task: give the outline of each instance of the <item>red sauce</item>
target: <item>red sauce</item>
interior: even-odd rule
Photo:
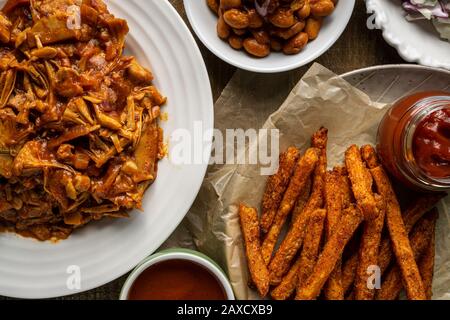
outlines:
[[[128,300],[227,300],[226,294],[219,280],[209,271],[202,266],[193,262],[186,260],[167,260],[151,266],[141,273],[132,286],[128,296]]]
[[[415,159],[422,170],[432,177],[441,178],[445,178],[450,177],[450,106],[447,108],[435,111],[429,115],[419,123],[414,135],[414,147],[413,151]]]
[[[450,189],[450,184],[446,179],[450,177],[450,93],[434,91],[416,93],[405,97],[394,104],[386,114],[379,126],[377,147],[382,163],[391,174],[408,187],[423,191],[439,191]]]

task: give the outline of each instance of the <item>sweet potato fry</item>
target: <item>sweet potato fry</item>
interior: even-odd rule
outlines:
[[[413,201],[404,212],[403,217],[406,232],[409,234],[416,223],[427,212],[435,206],[442,198],[447,195],[444,193],[438,193],[434,194],[425,194],[420,196]],[[384,273],[390,264],[394,255],[391,244],[390,239],[384,238],[380,247],[379,261],[379,265],[382,273]]]
[[[318,131],[314,133],[311,139],[311,146],[322,150],[326,150],[327,146],[328,138],[328,129],[321,127]]]
[[[423,216],[427,212],[431,209],[443,198],[448,194],[445,193],[432,193],[421,195],[415,199],[408,207],[403,214],[403,218],[406,232],[409,234],[414,226]],[[384,238],[380,246],[378,263],[383,274],[389,266],[394,255],[392,248],[390,239]],[[380,164],[372,146],[364,146],[361,150],[369,169],[374,169]]]
[[[304,155],[297,163],[295,170],[276,215],[274,222],[270,228],[262,245],[262,253],[265,263],[268,264],[272,256],[273,250],[280,234],[281,230],[299,195],[305,186],[310,176],[314,170],[319,160],[319,150],[316,148],[309,148]]]
[[[343,208],[348,208],[353,202],[354,204],[354,198],[353,193],[351,188],[351,184],[346,167],[338,167],[334,169],[339,172],[341,177],[341,190],[343,197]]]
[[[345,156],[345,160],[354,195],[358,204],[363,212],[366,220],[371,220],[376,218],[379,214],[374,196],[372,192],[372,179],[367,169],[362,160],[360,151],[356,145],[352,145],[346,152]]]
[[[420,222],[411,234],[410,241],[415,260],[418,261],[420,257],[426,250],[429,245],[432,241],[433,235],[435,231],[435,225],[437,217],[437,212],[433,211],[423,217]],[[377,294],[377,300],[393,300],[397,299],[403,286],[402,279],[402,275],[398,265],[394,265],[387,274],[380,290]]]
[[[435,255],[435,232],[432,232],[430,240],[419,262],[419,269],[421,274],[425,289],[428,300],[431,300],[433,295],[432,290],[432,285],[434,273]],[[435,207],[432,212],[434,211],[438,216],[438,212]],[[435,224],[434,227],[435,230]]]
[[[342,191],[342,187],[343,183],[341,173],[336,167],[333,171],[327,172],[325,180],[324,197],[325,195],[325,206],[327,211],[326,230],[326,239],[330,239],[331,235],[340,221],[344,204],[344,194]],[[327,300],[344,300],[344,292],[342,288],[341,273],[341,259],[336,265],[328,280],[324,290],[324,295]]]
[[[278,300],[286,300],[292,295],[295,290],[298,280],[298,272],[300,265],[300,258],[298,258],[289,271],[283,278],[280,284],[270,292],[273,299]]]
[[[298,282],[299,276],[303,279],[309,274],[313,267],[319,253],[321,236],[323,230],[326,211],[322,209],[318,209],[311,215],[307,230],[307,234],[305,237],[303,249],[301,254],[289,271],[283,278],[281,282],[271,293],[272,298],[276,300],[286,300],[293,294]]]
[[[354,288],[355,300],[373,300],[375,294],[375,290],[368,287],[368,268],[373,265],[378,265],[378,259],[379,247],[381,240],[382,232],[385,220],[386,204],[384,199],[380,195],[375,195],[375,198],[378,204],[377,206],[380,212],[377,218],[365,222],[359,252],[359,261],[356,273]]]
[[[324,295],[326,300],[344,300],[345,297],[343,288],[342,283],[342,261],[343,260],[339,259],[336,264],[335,268],[330,275],[329,279],[328,279],[324,289]]]
[[[320,157],[315,170],[311,195],[305,208],[298,219],[294,221],[286,236],[269,265],[270,275],[270,282],[273,286],[279,284],[288,270],[292,260],[298,251],[302,243],[309,218],[315,209],[321,208],[323,205],[323,193],[324,183],[327,166],[326,146],[327,138],[327,129],[322,128],[312,136],[312,146],[320,151]]]
[[[405,210],[404,215],[405,230],[409,233],[417,222],[422,218],[424,214],[428,212],[442,199],[448,195],[445,193],[431,193],[429,194],[424,194],[415,199],[413,203]]]
[[[296,299],[301,300],[312,300],[317,298],[326,281],[333,270],[337,262],[342,256],[343,250],[355,231],[363,220],[363,215],[358,207],[351,207],[345,210],[344,210],[341,221],[338,227],[326,244],[314,268],[312,273],[305,283],[301,284],[300,289],[297,290]]]
[[[302,212],[306,206],[311,195],[312,183],[312,177],[310,177],[305,187],[300,194],[293,211],[291,223],[294,223],[295,221]]]
[[[382,232],[385,220],[385,215],[386,203],[384,198],[376,194],[375,197],[379,214],[377,218],[365,222],[359,251],[358,268],[357,266],[354,287],[355,288],[354,293],[356,300],[373,300],[376,291],[369,289],[367,284],[368,276],[367,271],[370,265],[378,265],[379,248],[381,240]],[[377,166],[376,154],[373,148],[369,146],[365,146],[361,148],[361,155],[367,166],[367,167],[372,168]]]
[[[318,258],[324,225],[325,220],[327,212],[323,209],[317,209],[311,215],[307,230],[307,233],[305,237],[302,251],[300,257],[300,266],[298,272],[298,282],[297,287],[299,288],[301,284],[305,282],[308,278],[313,270]]]
[[[356,268],[358,263],[358,252],[356,250],[355,254],[349,258],[343,265],[341,259],[336,266],[340,269],[340,279],[341,277],[340,285],[341,285],[343,294],[345,294],[353,284],[356,272]],[[354,201],[354,197],[351,188],[351,183],[349,179],[347,170],[345,166],[334,168],[339,172],[341,176],[341,191],[343,195],[343,209],[348,208]],[[338,281],[338,285],[334,287],[337,289],[335,297],[340,298],[341,294],[339,285]],[[333,272],[329,280],[333,281],[334,277]],[[328,288],[326,288],[325,296],[327,299],[327,292]]]
[[[337,170],[333,170],[326,173],[325,180],[324,192],[325,200],[325,207],[327,211],[326,228],[326,239],[330,238],[331,235],[335,229],[340,220],[342,214],[343,204],[343,197],[341,179],[341,175]]]
[[[280,155],[279,164],[279,168],[277,173],[269,177],[267,183],[262,202],[261,229],[263,233],[267,233],[270,228],[276,215],[277,210],[282,200],[283,195],[287,188],[300,154],[299,150],[295,147],[291,147]]]
[[[356,272],[358,264],[359,255],[358,252],[355,252],[343,263],[342,268],[342,287],[345,294],[352,286],[354,282],[354,280],[356,276]]]
[[[369,145],[364,145],[366,146],[362,146],[360,150],[362,159],[364,159],[365,162],[367,166],[367,168],[372,169],[378,167],[379,165],[377,154],[373,146]]]
[[[317,208],[315,198],[312,194],[311,198],[306,207],[294,222],[285,238],[282,242],[279,248],[269,265],[270,277],[270,284],[275,286],[279,284],[283,276],[287,271],[292,260],[301,246],[303,242],[310,218],[315,209]]]
[[[345,166],[338,166],[333,169],[333,171],[334,171],[340,175],[341,179],[341,188],[340,190],[342,194],[343,200],[343,207],[346,208],[350,206],[351,204],[355,202],[355,201],[351,187],[351,183],[349,178],[348,176],[348,172]]]
[[[410,244],[401,213],[400,207],[394,191],[387,175],[381,165],[369,170],[373,177],[379,193],[386,199],[386,210],[387,224],[393,249],[403,277],[408,298],[412,300],[425,300],[426,297],[422,280]],[[375,151],[372,147],[374,158],[378,162]]]
[[[438,193],[436,194],[424,194],[415,199],[408,207],[403,214],[406,232],[409,234],[412,228],[420,218],[434,206],[440,200],[447,194],[443,193]],[[358,264],[358,252],[354,252],[344,263],[342,269],[342,284],[344,292],[347,292],[352,285],[354,281],[356,268]],[[382,274],[388,269],[394,255],[389,237],[384,237],[381,243],[379,251],[378,263]]]
[[[248,207],[242,204],[239,207],[239,213],[242,231],[245,244],[247,259],[251,277],[259,293],[263,298],[267,295],[269,288],[269,273],[266,265],[262,257],[260,246],[260,231],[258,219],[258,215],[256,209]]]

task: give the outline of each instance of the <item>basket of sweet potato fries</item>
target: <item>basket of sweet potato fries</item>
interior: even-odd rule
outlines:
[[[270,296],[277,300],[295,299],[300,300],[326,299],[331,300],[397,300],[404,289],[407,299],[416,300],[431,299],[435,248],[435,227],[439,212],[434,206],[445,194],[425,194],[417,197],[402,210],[389,177],[380,162],[375,148],[369,145],[361,147],[352,144],[346,151],[344,164],[331,170],[327,168],[327,151],[328,129],[322,128],[313,135],[310,148],[302,154],[296,147],[290,147],[280,155],[279,168],[275,174],[269,177],[262,200],[260,218],[256,209],[240,203],[239,214],[251,281],[261,297]],[[287,232],[283,235],[287,225]]]

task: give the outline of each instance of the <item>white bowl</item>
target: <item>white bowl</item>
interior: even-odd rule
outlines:
[[[230,283],[227,277],[221,268],[211,259],[205,255],[199,252],[191,250],[178,248],[179,249],[169,249],[158,253],[146,259],[132,271],[124,284],[120,294],[120,300],[127,300],[129,295],[130,290],[136,279],[146,270],[150,267],[164,261],[173,260],[187,260],[196,263],[204,268],[212,274],[221,284],[228,300],[235,300],[233,291]]]
[[[69,239],[56,243],[43,243],[9,234],[0,233],[0,295],[24,298],[46,298],[72,294],[91,289],[109,282],[128,272],[163,243],[181,221],[192,204],[197,194],[207,168],[207,163],[199,164],[178,164],[165,157],[159,164],[158,178],[145,194],[142,211],[134,210],[130,218],[117,220],[107,219],[97,223],[93,223],[75,232]],[[188,132],[194,140],[198,135],[197,121],[201,121],[204,131],[213,128],[213,103],[208,76],[202,57],[193,37],[186,25],[168,1],[154,0],[106,0],[111,12],[129,21],[130,33],[126,40],[127,52],[134,55],[145,65],[151,68],[156,79],[154,83],[169,99],[163,110],[168,113],[168,121],[162,121],[165,139],[170,149],[177,143],[172,135],[178,129]],[[202,140],[195,143],[201,143],[207,155],[211,144]],[[0,5],[4,4],[5,0],[0,0]],[[212,140],[212,132],[208,139]]]
[[[250,71],[264,73],[273,73],[291,70],[305,65],[314,60],[327,51],[338,39],[349,22],[355,4],[355,0],[339,0],[338,4],[332,15],[324,19],[324,23],[317,39],[308,44],[303,51],[296,55],[286,55],[282,53],[276,53],[272,52],[268,57],[262,58],[255,58],[247,54],[243,51],[238,51],[231,48],[228,43],[220,39],[216,34],[217,17],[207,6],[206,0],[184,0],[184,6],[191,25],[196,34],[206,47],[218,57],[224,61],[239,68]]]
[[[430,21],[420,21],[410,22],[405,19],[405,13],[401,5],[401,0],[366,0],[367,11],[374,16],[368,20],[369,27],[378,28],[382,30],[384,39],[392,46],[397,49],[400,56],[406,61],[418,63],[422,65],[433,67],[450,69],[450,43],[441,39]]]

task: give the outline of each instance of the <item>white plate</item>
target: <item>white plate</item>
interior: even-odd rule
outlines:
[[[193,29],[199,38],[208,49],[221,59],[230,64],[242,69],[255,72],[266,73],[273,73],[291,70],[305,65],[319,57],[329,49],[338,39],[347,25],[352,14],[355,3],[355,0],[340,0],[333,14],[325,19],[320,33],[317,39],[307,45],[303,51],[296,55],[285,55],[282,53],[271,53],[268,57],[260,59],[252,57],[243,51],[237,51],[231,48],[227,42],[221,40],[216,34],[217,17],[207,6],[206,0],[184,0],[184,5],[188,18]]]
[[[440,39],[439,35],[430,21],[422,21],[408,22],[405,18],[405,13],[401,5],[401,0],[366,0],[367,12],[375,14],[376,27],[382,29],[384,38],[391,46],[395,47],[402,58],[409,62],[415,62],[427,66],[450,69],[450,43]],[[368,23],[373,23],[370,19]]]
[[[25,298],[45,298],[73,294],[97,287],[113,280],[129,271],[143,259],[157,249],[173,231],[185,215],[197,194],[206,170],[206,164],[198,165],[175,165],[165,158],[160,164],[158,178],[152,187],[146,193],[143,206],[145,212],[133,211],[131,219],[117,220],[107,220],[90,225],[76,232],[68,239],[57,244],[43,243],[9,234],[0,234],[0,295]],[[194,137],[194,121],[201,121],[205,130],[213,127],[213,105],[208,76],[199,50],[187,27],[168,1],[154,0],[107,0],[108,8],[116,15],[127,20],[130,28],[127,44],[128,51],[153,70],[156,79],[155,84],[170,99],[164,111],[168,112],[170,120],[162,123],[167,139],[176,128],[186,128]],[[81,275],[81,289],[71,290],[67,285],[70,275],[75,275],[78,267]],[[0,0],[2,6],[5,0]]]

